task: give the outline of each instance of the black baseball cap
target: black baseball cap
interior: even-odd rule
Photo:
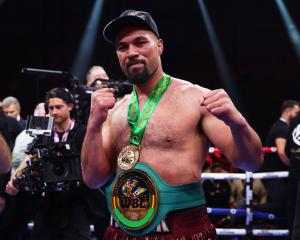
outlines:
[[[66,102],[67,103],[74,103],[74,101],[73,97],[69,91],[65,88],[55,88],[46,93],[46,104],[48,104],[49,99],[52,98],[59,98]]]
[[[114,19],[106,25],[103,31],[103,35],[106,41],[110,43],[114,43],[116,37],[119,31],[125,27],[130,26],[142,26],[146,27],[154,33],[159,39],[159,35],[157,26],[155,22],[151,16],[148,12],[133,10],[125,10],[120,16]]]

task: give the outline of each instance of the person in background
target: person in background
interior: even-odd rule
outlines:
[[[102,66],[99,66],[95,65],[90,68],[87,73],[86,78],[86,86],[93,89],[93,90],[99,88],[103,87],[103,81],[108,80],[109,78],[106,72]],[[82,121],[82,122],[85,126],[89,117],[90,107],[90,94],[86,95],[84,95],[84,97],[80,99],[80,111],[82,115],[81,117]]]
[[[19,102],[17,98],[10,96],[2,100],[2,106],[4,113],[8,116],[13,117],[17,120],[20,125],[22,129],[25,129],[26,122],[27,121],[20,116],[21,111],[21,107]]]
[[[6,216],[2,225],[2,230],[0,233],[5,239],[25,239],[29,238],[29,233],[27,225],[33,217],[35,213],[37,200],[39,198],[33,194],[29,192],[22,192],[15,196],[7,196],[8,200],[8,207]],[[32,142],[33,138],[24,130],[17,136],[13,150],[12,157],[12,163],[13,165],[11,174],[14,174],[15,171],[26,156],[26,152],[28,144]],[[39,103],[36,107],[34,111],[34,116],[45,116],[44,103]]]
[[[45,239],[54,240],[79,240],[90,239],[90,227],[91,219],[89,215],[90,210],[86,198],[90,191],[84,184],[80,186],[65,190],[57,191],[46,190],[41,196],[40,202],[37,206],[37,212],[34,218],[35,223],[32,232],[31,239],[36,240]],[[85,127],[77,123],[74,118],[74,101],[72,96],[67,89],[61,88],[54,88],[47,93],[45,103],[45,107],[48,112],[54,119],[54,127],[52,136],[48,139],[48,145],[53,146],[56,144],[62,144],[66,143],[74,154],[80,155],[83,140],[85,133]],[[26,157],[16,171],[11,180],[6,187],[6,192],[11,195],[19,194],[19,190],[14,186],[13,181],[17,176],[19,171],[26,167]]]
[[[23,130],[17,137],[15,142],[15,146],[14,146],[12,155],[13,157],[13,170],[14,172],[19,165],[20,165],[21,161],[25,158],[26,154],[25,152],[26,152],[28,145],[29,144],[32,142],[33,139],[34,138],[27,133],[26,134],[26,130]],[[36,105],[33,115],[36,116],[44,116],[46,115],[44,103],[40,103]]]
[[[290,164],[288,182],[288,208],[289,230],[289,240],[296,240],[300,239],[300,183],[299,185],[300,179],[300,112],[293,120],[292,120],[290,124],[289,133],[287,139],[286,149],[285,150],[290,160]]]
[[[273,124],[266,137],[265,146],[268,147],[276,147],[278,152],[274,153],[266,154],[264,157],[264,162],[262,166],[259,171],[262,172],[288,171],[290,163],[290,161],[285,152],[285,147],[288,136],[289,126],[290,123],[300,110],[300,102],[293,100],[284,100],[281,106],[281,110],[279,119]],[[267,191],[267,203],[260,206],[263,211],[269,212],[285,216],[287,215],[287,205],[282,203],[288,201],[288,180],[285,178],[279,178],[277,179],[264,179],[263,183]]]
[[[89,70],[86,77],[86,85],[90,87],[102,87],[101,82],[101,80],[108,80],[109,78],[106,72],[102,66],[92,66]]]

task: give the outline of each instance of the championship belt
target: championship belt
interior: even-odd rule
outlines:
[[[149,225],[156,213],[158,204],[158,195],[157,188],[154,182],[150,176],[145,172],[141,170],[137,169],[131,169],[121,174],[115,182],[112,189],[111,196],[111,205],[112,211],[115,216],[124,227],[131,230],[139,230]]]
[[[126,171],[119,172],[112,183],[105,189],[108,207],[114,219],[118,224],[120,228],[129,234],[135,236],[140,236],[145,235],[154,230],[170,211],[181,209],[189,208],[205,204],[205,199],[203,190],[200,182],[174,186],[166,184],[164,180],[157,174],[155,170],[145,163],[139,162],[133,168]]]

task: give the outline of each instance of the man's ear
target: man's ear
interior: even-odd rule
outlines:
[[[158,44],[157,42],[158,47],[159,55],[162,55],[164,47],[163,44],[163,40],[162,39],[158,39]]]
[[[68,103],[68,107],[69,111],[72,111],[74,107],[74,103]]]

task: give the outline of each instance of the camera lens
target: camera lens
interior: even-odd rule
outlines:
[[[62,177],[60,176],[65,176],[67,173],[65,166],[61,163],[55,163],[53,166],[53,173],[57,176]]]

